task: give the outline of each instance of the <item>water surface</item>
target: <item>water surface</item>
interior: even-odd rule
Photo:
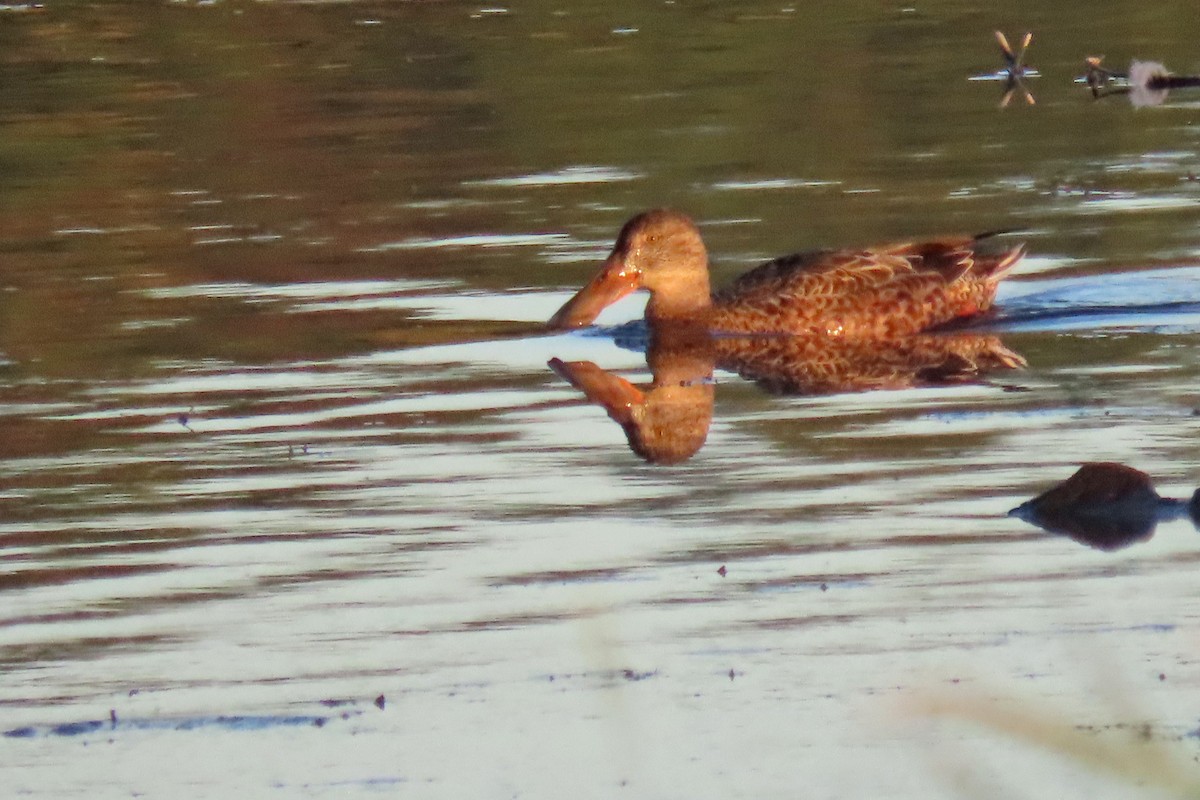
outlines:
[[[341,796],[416,791],[425,796],[654,796],[1129,797],[1128,779],[1056,754],[1038,740],[1038,721],[1066,731],[1078,753],[1108,747],[1189,764],[1197,756],[1200,614],[1192,576],[1200,539],[1186,519],[1162,524],[1150,540],[1106,553],[1004,515],[1088,461],[1122,461],[1152,474],[1162,495],[1185,497],[1200,483],[1200,153],[1200,95],[1177,92],[1152,109],[1113,96],[1097,102],[1073,82],[1088,54],[1159,59],[1180,72],[1200,72],[1195,9],[1177,1],[1134,10],[1109,1],[1078,10],[965,3],[703,4],[681,2],[502,6],[457,3],[60,3],[0,10],[0,639],[3,782],[22,796]],[[1031,249],[985,327],[1029,365],[961,385],[785,397],[718,370],[705,446],[675,467],[646,464],[629,451],[622,430],[547,367],[548,359],[589,360],[638,384],[651,380],[644,355],[611,329],[549,336],[539,326],[594,270],[628,215],[661,204],[684,208],[701,223],[718,284],[773,254],[954,232],[1020,228]],[[991,31],[1033,32],[1034,104],[998,108],[1001,86],[967,79],[1000,66]],[[641,315],[632,298],[600,318],[609,327]]]

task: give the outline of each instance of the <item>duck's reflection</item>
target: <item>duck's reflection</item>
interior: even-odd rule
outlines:
[[[969,333],[930,333],[884,339],[842,339],[826,337],[734,337],[714,339],[717,366],[751,380],[772,393],[787,395],[815,395],[895,389],[974,382],[997,370],[1024,367],[1026,361],[994,336]]]
[[[657,464],[674,464],[688,459],[704,445],[712,418],[714,391],[713,374],[716,357],[712,338],[704,329],[688,326],[679,328],[667,327],[652,331],[646,356],[654,380],[644,390],[588,361],[565,362],[555,358],[548,365],[561,377],[583,392],[589,401],[602,407],[624,430],[631,450],[646,461]]]
[[[646,356],[652,376],[651,385],[641,388],[589,361],[566,362],[553,358],[548,365],[620,424],[634,453],[652,464],[673,464],[687,460],[704,445],[713,414],[715,369],[736,373],[776,395],[813,395],[976,382],[994,371],[1024,366],[1024,359],[993,336],[965,332],[919,334],[894,338],[847,339],[818,336],[728,336],[712,334],[697,326],[651,326]]]
[[[1194,524],[1200,526],[1200,489],[1187,501],[1159,497],[1148,474],[1124,465],[1106,462],[1085,464],[1067,480],[1009,512],[1010,516],[1015,516],[1050,532],[1064,535],[1095,548],[1107,551],[1120,549],[1151,538],[1159,522],[1190,517]]]

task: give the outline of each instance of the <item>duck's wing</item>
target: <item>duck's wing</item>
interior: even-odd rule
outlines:
[[[909,262],[914,273],[930,273],[939,275],[948,283],[967,277],[997,282],[1010,272],[1024,254],[1025,250],[1023,242],[1006,248],[994,240],[1005,231],[982,233],[971,237],[962,237],[893,244],[878,250],[883,253],[899,256]]]
[[[908,330],[919,330],[985,309],[990,303],[997,283],[1021,259],[1023,245],[991,252],[980,244],[992,234],[981,237],[964,237],[917,242],[897,243],[869,249],[807,252],[775,259],[747,272],[714,296],[719,328],[730,330],[777,330],[793,332],[826,329],[832,332],[897,335]]]
[[[976,236],[890,244],[885,246],[852,250],[817,250],[785,256],[767,262],[743,274],[718,295],[723,297],[748,295],[766,291],[780,291],[795,283],[810,285],[817,283],[837,284],[841,279],[851,279],[864,285],[881,284],[913,276],[935,278],[948,284],[968,275],[998,280],[1014,266],[1024,251],[1023,244],[993,253],[983,250],[980,244],[998,234],[989,233]]]

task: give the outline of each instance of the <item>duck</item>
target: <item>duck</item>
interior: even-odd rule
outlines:
[[[714,294],[710,287],[708,254],[699,229],[687,213],[663,207],[639,213],[623,224],[611,253],[595,277],[560,308],[546,324],[551,331],[569,330],[590,325],[604,308],[640,288],[650,293],[644,316],[649,326],[684,325],[722,334],[814,335],[854,339],[892,338],[923,332],[986,312],[992,307],[999,282],[1014,269],[1025,253],[1024,243],[1009,247],[988,247],[997,233],[897,243],[872,248],[810,251],[776,258],[754,268]]]

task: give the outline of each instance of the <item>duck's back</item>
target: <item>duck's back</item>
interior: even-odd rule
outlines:
[[[902,336],[987,310],[992,304],[998,282],[1017,263],[1024,251],[1021,245],[991,254],[980,253],[977,246],[982,237],[962,238],[898,244],[873,249],[809,252],[775,259],[747,272],[714,296],[712,329],[735,333],[764,333],[815,334],[854,337]]]

